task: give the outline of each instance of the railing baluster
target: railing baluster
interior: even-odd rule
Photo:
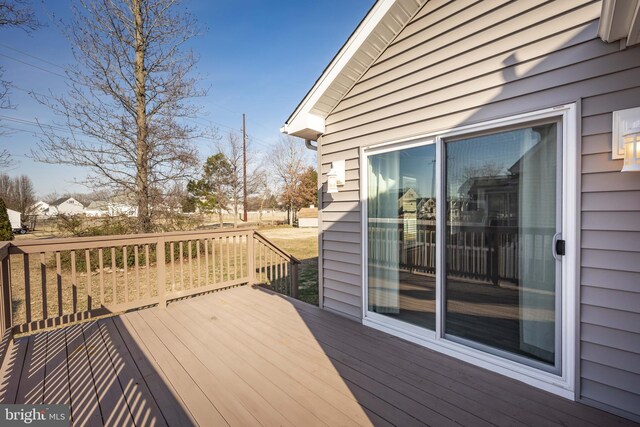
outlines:
[[[156,246],[157,281],[158,295],[159,303],[159,307],[166,308],[167,304],[166,295],[166,272],[165,243],[165,237],[159,237]]]
[[[248,272],[245,276],[245,271],[243,258],[244,244],[244,239],[242,235],[240,235],[239,238],[239,242],[240,262],[240,277],[248,277]]]
[[[192,252],[192,241],[187,241],[188,247],[188,258],[189,278],[189,288],[192,289],[193,287],[193,276],[192,257],[193,259]]]
[[[117,304],[117,285],[116,268],[117,270],[116,261],[116,256],[115,247],[111,247],[111,251],[112,271],[112,304]]]
[[[99,248],[98,252],[99,272],[100,280],[100,302],[101,306],[104,306],[105,300],[104,292],[105,288],[104,283],[104,267],[103,252],[103,248]]]
[[[183,256],[184,258],[183,249],[183,241],[179,241],[179,251],[180,271],[180,289],[183,290],[185,289],[184,284],[184,275]]]
[[[56,263],[56,275],[57,293],[58,311],[58,315],[61,316],[63,315],[63,307],[62,284],[61,260],[61,255],[59,251],[56,251],[55,255]]]
[[[29,323],[32,321],[31,310],[31,300],[30,277],[30,269],[29,254],[24,253],[23,258],[24,271],[25,283],[25,308],[26,322]]]
[[[209,281],[209,251],[210,239],[206,238],[204,239],[203,240],[204,249],[205,267],[205,286],[207,286],[210,284]]]
[[[145,251],[146,273],[146,298],[150,298],[151,294],[150,273],[150,251],[149,244],[145,244]]]
[[[215,285],[217,282],[217,276],[216,269],[217,271],[216,254],[216,250],[215,246],[218,239],[215,236],[212,240],[211,252],[212,254],[212,268],[213,284]]]
[[[175,242],[170,242],[170,245],[169,250],[170,254],[171,276],[171,289],[173,293],[175,290],[175,273],[176,275],[175,268],[174,256],[175,250]]]
[[[227,282],[231,280],[230,269],[230,254],[229,237],[227,236],[225,237],[226,251],[226,268],[227,266],[226,273],[226,279],[225,281]]]
[[[127,251],[127,247],[126,245],[122,247],[123,261],[123,273],[124,285],[125,299],[125,303],[129,303],[129,294],[128,283],[127,266],[128,262]]]
[[[256,267],[254,248],[255,250],[255,242],[253,234],[251,230],[247,236],[247,265],[248,283],[251,287],[255,282],[255,273]]]
[[[234,256],[233,263],[234,269],[233,267],[234,276],[234,280],[238,280],[238,267],[237,262],[238,258],[237,249],[238,245],[236,241],[236,235],[232,236],[233,252]]]
[[[136,289],[136,297],[139,301],[141,295],[140,290],[140,286],[139,265],[139,248],[138,244],[134,244],[134,267],[135,271]]]
[[[92,310],[92,298],[93,300],[92,292],[91,265],[90,252],[89,250],[85,250],[86,273],[87,275],[87,310],[90,311]]]
[[[194,242],[196,242],[196,246],[197,268],[197,286],[200,287],[201,285],[201,276],[200,278],[201,272],[201,267],[200,246],[200,241],[199,239]]]
[[[223,237],[218,238],[218,252],[220,260],[220,283],[224,283],[224,251],[222,243]]]
[[[76,253],[73,249],[70,254],[71,266],[71,270],[72,292],[72,313],[76,314],[77,310],[77,286],[76,263]]]
[[[46,272],[46,268],[45,253],[41,251],[40,256],[41,283],[42,287],[42,315],[43,320],[48,318],[47,301],[47,287]]]

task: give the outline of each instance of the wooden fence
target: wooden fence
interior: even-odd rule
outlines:
[[[520,276],[518,252],[521,241],[526,243],[531,253],[546,253],[551,250],[553,230],[545,228],[531,228],[523,229],[512,226],[468,226],[458,225],[452,227],[447,237],[445,258],[447,267],[447,274],[451,277],[471,279],[483,282],[497,284],[502,280],[517,284]],[[435,274],[436,260],[436,231],[434,221],[414,220],[411,228],[406,226],[401,222],[385,222],[370,219],[368,231],[369,256],[374,259],[375,266],[394,268],[399,267],[406,271]]]
[[[257,284],[269,287],[278,292],[293,296],[297,296],[297,268],[299,261],[270,242],[262,235],[250,228],[218,231],[184,232],[76,238],[29,240],[10,242],[0,242],[1,287],[0,304],[0,325],[7,334],[23,333],[154,305],[165,306],[169,301],[242,284]]]

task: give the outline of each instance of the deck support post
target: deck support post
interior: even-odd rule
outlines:
[[[247,258],[248,280],[248,285],[251,286],[255,284],[255,275],[256,271],[255,260],[255,254],[254,250],[255,240],[254,231],[253,229],[248,232],[247,238]]]
[[[159,301],[158,306],[162,308],[166,308],[167,304],[166,295],[166,270],[165,247],[165,238],[161,236],[158,239],[156,247],[157,280],[158,296]]]
[[[290,296],[296,299],[298,298],[298,270],[299,264],[296,262],[290,261],[289,264],[290,264],[291,280],[291,294]]]

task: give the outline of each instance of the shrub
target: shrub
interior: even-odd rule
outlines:
[[[12,229],[7,210],[4,200],[0,197],[0,241],[8,241],[13,239],[13,234]]]

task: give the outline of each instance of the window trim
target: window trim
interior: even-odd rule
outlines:
[[[579,237],[578,223],[579,208],[578,175],[579,169],[577,145],[577,104],[573,103],[531,112],[392,141],[360,148],[360,182],[362,273],[362,324],[372,327],[473,364],[521,381],[536,387],[573,400],[577,398],[575,385],[577,320],[576,302],[578,283]],[[548,118],[559,118],[562,123],[562,166],[564,178],[562,184],[562,224],[563,236],[568,245],[562,264],[561,311],[560,318],[562,334],[562,341],[559,349],[561,360],[561,374],[552,373],[446,339],[443,332],[444,309],[442,272],[444,267],[444,259],[441,246],[437,244],[436,257],[436,333],[419,327],[409,327],[402,322],[368,311],[367,188],[367,158],[372,155],[436,143],[436,176],[440,178],[436,189],[436,200],[443,200],[445,165],[444,141],[484,132],[499,131],[511,126],[523,125]],[[445,207],[440,202],[436,206],[437,240],[443,243],[445,230],[442,221]]]

